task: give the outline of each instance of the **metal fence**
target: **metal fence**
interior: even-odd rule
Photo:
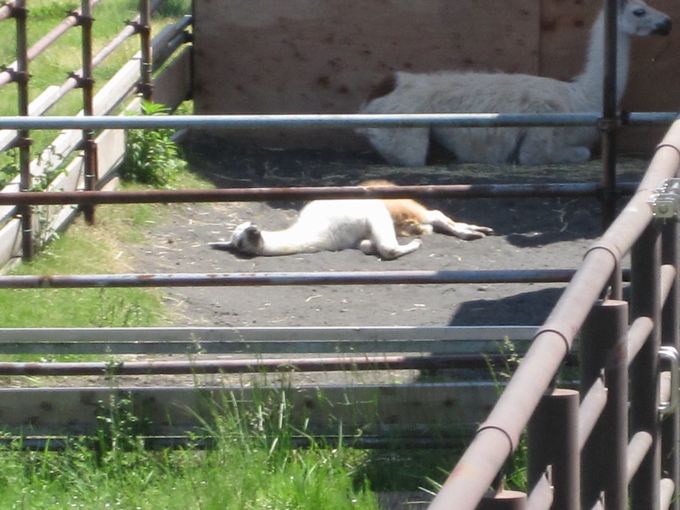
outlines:
[[[676,121],[658,148],[648,170],[627,206],[615,220],[611,217],[617,189],[613,135],[624,121],[632,123],[667,122],[676,116],[664,113],[620,115],[614,102],[615,59],[608,58],[604,112],[563,115],[457,114],[394,116],[222,116],[156,118],[91,116],[80,118],[28,118],[23,110],[19,116],[0,118],[0,128],[17,129],[25,140],[29,129],[67,128],[84,130],[86,144],[92,130],[103,128],[212,127],[322,126],[327,127],[446,125],[486,126],[525,125],[599,125],[603,133],[603,179],[599,185],[425,186],[370,190],[364,188],[215,190],[211,191],[93,192],[97,165],[92,155],[87,190],[73,193],[29,192],[30,176],[23,176],[20,193],[0,193],[0,205],[16,205],[28,219],[35,204],[75,203],[90,208],[100,203],[260,200],[277,198],[360,197],[496,196],[605,194],[610,227],[588,252],[575,274],[552,271],[469,273],[451,271],[332,274],[295,274],[7,276],[0,278],[0,288],[88,286],[275,285],[318,283],[332,284],[539,281],[571,281],[554,310],[537,333],[509,385],[431,505],[433,510],[487,508],[591,508],[632,509],[679,508],[678,488],[678,365],[677,226],[674,220],[654,220],[649,201],[661,182],[676,176],[680,165],[680,124]],[[529,494],[503,490],[499,475],[507,458],[517,449],[527,425],[529,433]],[[162,373],[199,369],[244,371],[269,365],[279,370],[285,363],[248,360],[234,363],[178,364],[121,363],[115,373],[144,371]],[[5,363],[0,366],[1,373],[99,373],[112,369],[97,363],[74,364],[33,364]],[[555,375],[578,338],[581,358],[581,393],[555,388]],[[391,368],[454,365],[454,357],[382,358]],[[289,365],[309,363],[321,369],[361,363],[356,359],[285,360]],[[607,0],[608,56],[614,55],[616,0]],[[110,332],[112,337],[103,344],[133,342],[125,332]],[[27,348],[30,342],[18,342],[16,332],[4,332],[17,349]],[[24,2],[16,0],[14,13],[20,27]],[[632,266],[624,279],[623,260],[629,253]],[[624,302],[624,283],[630,278],[631,298]],[[42,348],[59,349],[47,338]],[[382,361],[368,357],[367,366]],[[491,486],[495,493],[485,499]],[[429,405],[446,405],[439,400]]]

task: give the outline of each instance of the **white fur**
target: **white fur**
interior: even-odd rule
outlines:
[[[225,249],[249,255],[274,256],[308,252],[333,251],[355,248],[361,249],[365,254],[376,254],[385,259],[393,259],[412,252],[422,246],[419,238],[402,245],[398,243],[392,219],[383,201],[372,199],[360,199],[356,200],[323,200],[313,201],[304,206],[294,224],[286,229],[278,231],[268,231],[262,230],[248,222],[240,225],[235,229],[229,242],[223,243],[211,243],[212,248]]]
[[[604,64],[604,14],[602,11],[592,27],[585,69],[571,83],[549,78],[520,74],[443,72],[430,74],[397,73],[394,91],[372,100],[360,108],[362,113],[440,113],[444,112],[483,113],[528,113],[601,111]],[[517,128],[370,128],[359,130],[389,163],[413,166],[425,165],[431,135],[460,162],[504,163],[513,162],[530,165],[552,163],[575,163],[589,160],[591,153],[590,148],[597,138],[597,130],[593,127],[554,128],[549,127]],[[629,65],[630,39],[632,35],[645,36],[654,33],[667,34],[670,30],[670,18],[639,0],[621,0],[618,20],[617,101],[621,99],[626,86]]]

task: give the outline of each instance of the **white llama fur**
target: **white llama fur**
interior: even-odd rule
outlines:
[[[569,82],[523,74],[442,72],[429,74],[398,72],[381,84],[382,91],[363,105],[360,111],[367,114],[460,112],[465,113],[528,113],[601,111],[604,64],[604,10],[593,24],[584,71]],[[461,162],[538,164],[583,162],[591,158],[590,148],[598,138],[595,127],[471,128],[366,128],[357,131],[367,136],[374,148],[390,163],[411,166],[425,165],[431,136]],[[670,32],[671,22],[668,16],[650,7],[643,0],[620,0],[617,28],[617,102],[625,91],[628,73],[631,36],[664,35]]]
[[[386,260],[394,259],[415,251],[422,245],[419,238],[402,245],[398,242],[397,235],[420,235],[436,231],[466,239],[476,239],[492,233],[490,228],[456,222],[439,211],[427,209],[416,201],[405,199],[384,200],[376,199],[350,199],[346,200],[319,200],[310,202],[303,207],[294,223],[288,228],[277,231],[265,231],[248,221],[235,228],[229,241],[209,243],[211,247],[231,251],[245,255],[272,256],[350,249],[359,249],[366,254],[375,254]],[[365,186],[394,186],[386,181],[366,181]]]

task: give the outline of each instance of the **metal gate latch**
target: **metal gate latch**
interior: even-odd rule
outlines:
[[[648,201],[652,210],[653,216],[658,219],[677,219],[680,212],[680,178],[665,179],[662,184],[658,186],[654,193],[650,197]]]
[[[660,402],[658,410],[661,415],[664,416],[671,414],[675,411],[679,403],[680,391],[679,385],[680,381],[680,356],[678,352],[674,347],[668,346],[662,346],[660,349],[658,354],[660,359],[667,360],[670,364],[670,389],[669,400]]]

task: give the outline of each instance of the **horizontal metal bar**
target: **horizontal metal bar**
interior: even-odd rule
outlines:
[[[22,192],[12,192],[0,193],[0,205],[7,206],[15,205],[110,204],[208,202],[299,200],[322,199],[365,198],[439,198],[448,197],[471,198],[506,197],[523,197],[594,196],[602,190],[600,183],[545,183],[541,184],[478,184],[454,185],[365,187],[361,186],[326,187],[262,188],[238,188],[198,190],[96,191]],[[636,183],[622,183],[617,189],[622,193],[631,194],[636,187]]]
[[[507,326],[485,327],[446,326],[442,327],[331,327],[325,328],[303,327],[277,328],[203,328],[186,327],[166,328],[14,328],[0,329],[0,354],[97,354],[101,355],[136,354],[236,354],[259,355],[263,353],[291,354],[325,354],[332,355],[342,352],[383,353],[490,354],[500,353],[500,347],[506,339],[511,340],[517,353],[522,354],[537,328],[528,326]]]
[[[637,471],[643,459],[653,444],[652,435],[644,431],[640,431],[635,433],[630,440],[628,447],[626,471],[626,482],[629,483]]]
[[[627,355],[627,364],[629,367],[649,337],[654,327],[654,323],[652,319],[648,317],[643,316],[635,319],[629,328],[628,336]]]
[[[247,342],[264,340],[273,341],[297,340],[302,342],[326,340],[348,341],[413,340],[433,340],[437,341],[454,340],[462,341],[495,340],[501,341],[507,338],[514,340],[531,340],[538,329],[534,326],[506,326],[371,326],[353,327],[336,326],[322,327],[179,327],[71,328],[0,328],[0,343],[12,341],[21,343],[59,341],[101,342],[106,341],[128,341],[143,342],[150,341],[173,342],[191,339],[197,342],[218,341],[240,341]]]
[[[496,364],[511,366],[515,363],[506,356],[498,354],[490,354],[480,355],[468,354],[466,355],[434,355],[420,356],[388,355],[332,357],[273,358],[164,361],[99,362],[37,362],[33,363],[13,362],[0,362],[0,376],[100,376],[123,375],[157,375],[228,374],[270,372],[310,372],[425,369],[476,368],[487,368]]]
[[[540,270],[431,271],[420,270],[410,271],[358,271],[312,272],[211,273],[104,274],[88,275],[32,275],[0,276],[0,289],[61,288],[161,287],[212,286],[271,286],[304,285],[412,284],[519,283],[567,283],[576,271],[572,269]]]
[[[577,113],[436,113],[402,114],[273,114],[251,115],[184,115],[162,116],[100,116],[78,117],[63,116],[35,117],[8,116],[0,117],[0,129],[147,129],[170,128],[176,129],[195,128],[211,128],[228,129],[292,127],[297,128],[317,128],[401,127],[453,126],[464,127],[548,126],[595,126],[602,116],[599,112],[581,112]],[[629,114],[626,121],[630,124],[670,123],[677,117],[675,112],[638,112]]]
[[[670,508],[671,504],[676,496],[675,488],[675,484],[673,480],[669,478],[663,478],[660,482],[660,488],[659,493],[660,498],[659,509],[664,510]]]
[[[293,448],[307,448],[315,444],[322,444],[328,447],[336,447],[342,445],[363,449],[381,449],[392,448],[397,444],[400,448],[425,449],[434,449],[439,448],[452,449],[460,446],[461,440],[458,436],[445,437],[437,430],[437,434],[426,435],[421,430],[417,435],[409,435],[393,433],[383,436],[367,435],[363,433],[356,435],[349,435],[307,434],[303,436],[294,436],[290,438]],[[94,438],[90,441],[87,437],[79,436],[34,436],[3,434],[0,438],[0,445],[27,451],[61,451],[72,448],[76,443],[79,447],[100,448],[100,442],[98,438]],[[164,450],[176,448],[186,448],[206,450],[214,448],[216,443],[215,438],[206,435],[208,431],[203,429],[189,431],[184,435],[166,435],[150,436],[140,435],[135,437],[143,441],[145,450]]]
[[[579,451],[583,449],[591,433],[604,410],[607,400],[607,391],[602,378],[598,378],[590,388],[583,398],[579,408],[578,423],[578,445]]]

